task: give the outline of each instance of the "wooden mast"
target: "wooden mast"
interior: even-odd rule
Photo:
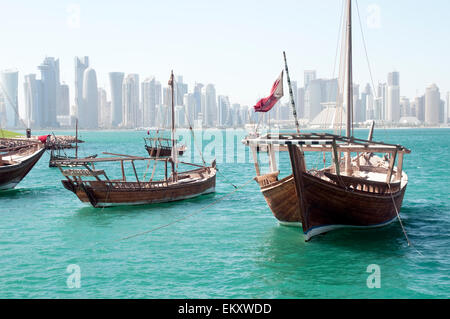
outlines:
[[[291,83],[289,73],[286,56],[285,51],[283,51],[284,60],[285,64],[285,68],[286,72],[287,80],[289,88],[290,100],[291,104],[296,127],[297,133],[300,133],[299,125],[297,117],[297,115],[294,98],[293,95]]]
[[[168,84],[171,88],[171,123],[172,145],[172,171],[173,181],[175,182],[177,181],[176,164],[176,158],[177,156],[175,132],[175,118],[174,97],[174,76],[173,71],[172,69],[170,79]]]
[[[346,37],[347,61],[346,66],[347,70],[347,112],[346,135],[348,138],[352,138],[352,125],[353,103],[353,90],[352,67],[352,17],[351,0],[347,0],[347,22]],[[347,151],[346,156],[346,168],[345,170],[347,175],[350,176],[352,168],[351,167],[351,153]]]
[[[75,154],[75,158],[78,158],[78,119],[76,119],[76,141]]]

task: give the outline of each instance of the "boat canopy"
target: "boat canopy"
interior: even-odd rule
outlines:
[[[249,137],[244,139],[243,142],[245,145],[253,147],[267,145],[299,145],[306,151],[328,152],[333,152],[333,145],[341,151],[354,152],[390,153],[404,153],[408,154],[412,151],[401,145],[390,144],[386,143],[360,139],[325,133],[268,133],[257,137]]]

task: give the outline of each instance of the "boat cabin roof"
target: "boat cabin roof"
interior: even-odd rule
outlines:
[[[243,143],[249,146],[266,145],[301,145],[305,151],[316,151],[321,152],[333,150],[333,144],[341,151],[384,153],[389,153],[400,152],[408,154],[412,152],[404,146],[355,138],[325,133],[268,133],[257,137],[249,137],[243,140]]]

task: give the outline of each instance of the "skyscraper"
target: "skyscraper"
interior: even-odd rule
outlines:
[[[60,85],[60,95],[59,102],[57,105],[57,115],[70,115],[70,103],[69,86],[64,83]]]
[[[227,125],[227,119],[229,112],[230,106],[230,102],[228,97],[227,96],[219,95],[218,98],[218,124],[219,126],[223,126]]]
[[[111,104],[107,99],[107,94],[105,89],[103,88],[98,88],[98,123],[99,127],[104,128],[110,128],[111,126]]]
[[[298,88],[297,99],[296,109],[298,118],[304,118],[305,116],[305,89],[303,88]]]
[[[124,73],[120,72],[110,72],[109,75],[110,88],[111,100],[111,124],[114,128],[118,126],[122,123],[123,107],[123,102],[122,97]]]
[[[17,126],[18,122],[18,70],[5,70],[0,73],[0,92],[3,97],[4,115],[6,118],[1,121],[8,127],[12,128]]]
[[[75,60],[75,107],[76,113],[71,115],[78,117],[78,110],[82,107],[83,99],[83,92],[84,84],[83,86],[84,76],[84,72],[89,66],[89,58],[86,56],[82,57],[75,57],[74,62]]]
[[[195,116],[194,120],[196,120],[198,119],[198,115],[203,112],[202,107],[202,92],[203,84],[199,83],[195,83],[193,93],[195,104]]]
[[[444,117],[444,124],[448,124],[449,123],[450,109],[450,92],[447,92],[446,99],[446,105]]]
[[[311,80],[308,84],[305,90],[305,118],[311,120],[312,120],[321,112],[322,108],[321,104],[322,102],[322,85],[321,80]]]
[[[425,99],[425,123],[432,125],[437,125],[439,122],[439,112],[441,100],[440,99],[440,94],[439,89],[435,83],[426,88]]]
[[[304,73],[304,85],[305,89],[306,89],[310,82],[316,80],[316,71],[314,70],[305,70]]]
[[[156,104],[157,106],[156,99],[156,81],[154,77],[150,78],[146,78],[141,84],[141,95],[143,118],[143,125],[147,127],[152,127],[156,125],[155,119],[156,113]]]
[[[56,117],[57,113],[57,105],[60,101],[60,77],[59,60],[52,57],[46,57],[43,62],[38,68],[41,72],[42,90],[42,100],[43,102],[41,112],[43,112],[43,125],[47,127],[54,127],[58,126]]]
[[[126,128],[135,128],[142,124],[142,121],[139,121],[139,74],[129,74],[125,79],[123,85],[123,91],[122,95],[123,99],[123,107],[122,126]]]
[[[399,76],[399,72],[393,72],[388,74],[388,81],[387,92],[386,97],[387,95],[386,108],[386,120],[389,122],[398,122],[400,119],[400,95]]]
[[[414,102],[416,109],[416,116],[420,122],[425,122],[425,96],[423,95],[419,97],[416,97],[415,100],[415,104]]]
[[[93,129],[98,128],[98,94],[97,79],[95,70],[91,68],[85,69],[83,80],[83,97],[82,108],[78,110],[79,122],[80,128],[86,128]]]
[[[42,104],[42,84],[41,80],[36,79],[36,74],[29,74],[25,75],[24,84],[24,91],[25,113],[25,119],[26,123],[29,128],[39,128],[42,126],[43,118],[43,113],[41,112]]]
[[[217,105],[216,92],[215,88],[213,84],[209,84],[205,87],[204,94],[205,101],[204,108],[204,124],[209,127],[212,127],[216,125],[217,121]]]

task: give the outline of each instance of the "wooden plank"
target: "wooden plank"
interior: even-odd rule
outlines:
[[[403,162],[403,158],[404,154],[402,153],[399,154],[397,169],[396,178],[397,180],[401,180],[402,176]]]
[[[121,165],[122,177],[123,181],[126,181],[126,178],[124,168],[124,161],[121,161]]]
[[[386,183],[390,184],[391,182],[392,175],[395,164],[396,159],[397,155],[397,152],[395,152],[391,157],[390,159],[389,168],[386,180]]]
[[[255,167],[256,175],[259,176],[261,175],[259,166],[258,157],[257,153],[256,146],[251,146],[252,153]]]

